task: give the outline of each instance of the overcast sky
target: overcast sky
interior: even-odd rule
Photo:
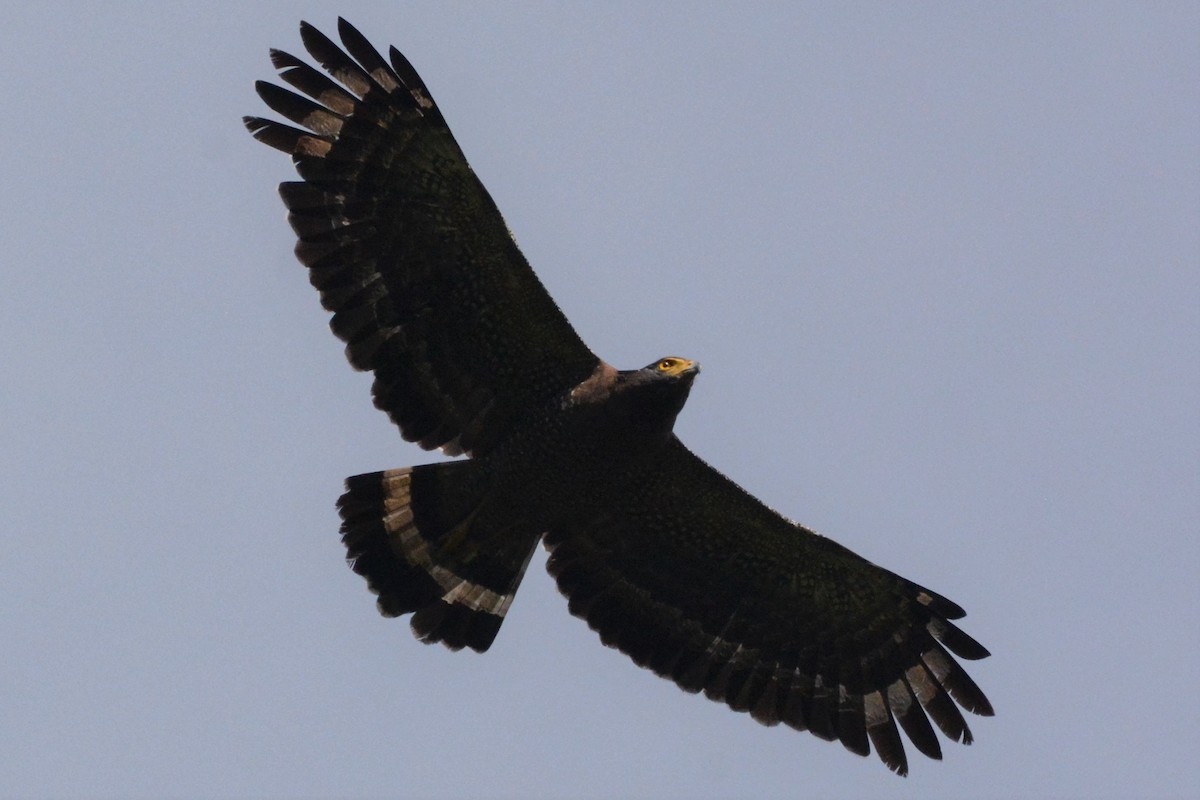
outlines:
[[[9,7],[0,31],[4,158],[0,160],[0,414],[0,797],[1180,797],[1200,786],[1200,589],[1200,5],[1182,4],[786,4],[645,11],[644,4],[483,6],[436,3],[42,4]],[[970,671],[996,705],[995,719],[972,719],[976,745],[945,744],[944,763],[913,759],[909,779],[802,732],[766,728],[637,668],[569,614],[537,556],[493,649],[482,656],[420,645],[402,620],[384,620],[343,558],[334,505],[345,475],[430,461],[370,405],[369,377],[350,370],[301,267],[274,186],[293,175],[288,159],[247,136],[240,115],[265,113],[251,83],[270,76],[269,46],[300,52],[299,19],[331,32],[342,12],[380,48],[394,42],[418,68],[540,277],[594,351],[623,368],[677,352],[705,365],[676,429],[693,449],[773,507],[966,607],[965,629],[995,653]]]

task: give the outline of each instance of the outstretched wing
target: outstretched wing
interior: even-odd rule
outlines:
[[[282,183],[279,189],[300,240],[295,251],[332,316],[331,329],[347,343],[347,357],[356,368],[375,372],[374,401],[399,426],[405,439],[452,453],[482,453],[503,436],[517,416],[587,377],[598,363],[544,289],[519,250],[489,194],[469,166],[432,97],[413,68],[394,47],[387,63],[356,29],[339,18],[339,31],[345,52],[308,23],[300,24],[304,46],[337,82],[289,54],[274,49],[270,55],[282,79],[309,98],[263,81],[255,85],[266,105],[307,130],[257,117],[244,118],[256,139],[290,154],[303,181]]]
[[[988,700],[950,654],[977,660],[989,652],[948,621],[965,615],[957,604],[867,561],[834,542],[781,517],[712,468],[674,439],[661,459],[625,480],[608,511],[584,524],[548,533],[545,541],[552,552],[548,566],[575,615],[586,619],[605,641],[691,693],[699,691],[770,726],[783,721],[866,756],[872,744],[887,767],[904,775],[908,766],[896,721],[921,753],[940,759],[940,746],[929,719],[950,738],[969,744],[972,736],[958,706],[985,716],[993,712]]]

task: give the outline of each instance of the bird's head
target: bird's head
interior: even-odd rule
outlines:
[[[700,366],[698,362],[676,356],[666,356],[643,368],[642,372],[648,372],[660,378],[679,379],[690,381],[700,372]]]
[[[627,401],[633,427],[666,435],[670,433],[677,415],[685,403],[695,376],[699,373],[700,367],[697,362],[676,356],[668,356],[657,360],[640,369],[619,372],[614,390]]]

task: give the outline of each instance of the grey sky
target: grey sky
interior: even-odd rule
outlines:
[[[0,162],[2,358],[0,640],[0,797],[745,797],[1184,796],[1200,785],[1200,595],[1200,42],[1197,4],[848,5],[608,6],[281,3],[133,5],[40,3],[10,8],[0,32],[6,158]],[[694,450],[775,508],[966,607],[965,629],[995,653],[971,669],[999,716],[972,721],[975,746],[946,745],[943,764],[915,760],[908,780],[804,733],[765,728],[638,669],[571,616],[536,558],[494,648],[484,656],[419,645],[403,622],[380,619],[361,580],[344,566],[334,505],[344,475],[429,461],[370,406],[368,377],[350,370],[299,264],[274,186],[293,175],[287,159],[246,135],[239,116],[263,111],[251,83],[271,76],[268,47],[299,51],[299,18],[330,32],[342,12],[379,47],[397,44],[422,74],[539,275],[594,351],[623,367],[675,352],[705,364],[677,430]]]

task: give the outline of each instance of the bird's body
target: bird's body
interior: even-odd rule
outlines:
[[[446,576],[442,584],[462,579],[453,592],[484,592],[489,601],[477,608],[464,601],[414,619],[418,633],[425,641],[441,641],[455,649],[466,646],[485,651],[491,644],[532,553],[544,533],[587,523],[628,496],[630,480],[639,481],[669,450],[674,422],[699,368],[685,359],[671,358],[657,362],[680,365],[675,375],[652,365],[643,370],[619,371],[602,362],[586,380],[550,399],[544,408],[535,408],[490,450],[469,460],[402,471],[390,478],[404,501],[400,505],[404,521],[412,525],[413,534],[435,547],[438,564],[454,566],[453,577]],[[384,473],[353,478],[341,502],[347,543],[354,565],[380,596],[381,607],[389,615],[421,610],[422,599],[391,605],[424,576],[395,575],[390,546],[386,502],[396,494],[375,495]]]
[[[587,349],[526,263],[490,197],[468,165],[429,92],[409,63],[393,48],[386,62],[353,27],[339,20],[344,51],[306,23],[300,28],[306,47],[337,82],[286,53],[271,51],[282,78],[312,100],[260,81],[259,92],[267,104],[305,130],[257,117],[245,118],[255,137],[292,155],[302,180],[280,186],[303,261],[354,367],[375,372],[374,397],[410,441],[466,459],[352,476],[339,503],[344,541],[353,569],[366,578],[385,616],[412,614],[412,627],[421,640],[484,651],[492,644],[539,541],[551,551],[548,567],[575,613],[638,664],[769,724],[788,723],[866,755],[873,745],[888,767],[903,774],[908,766],[896,723],[924,755],[942,755],[930,721],[952,740],[972,739],[958,706],[990,715],[988,700],[952,657],[981,658],[988,652],[949,621],[965,613],[951,601],[887,571],[767,508],[688,450],[672,432],[700,367],[687,359],[667,356],[639,370],[616,370]]]

